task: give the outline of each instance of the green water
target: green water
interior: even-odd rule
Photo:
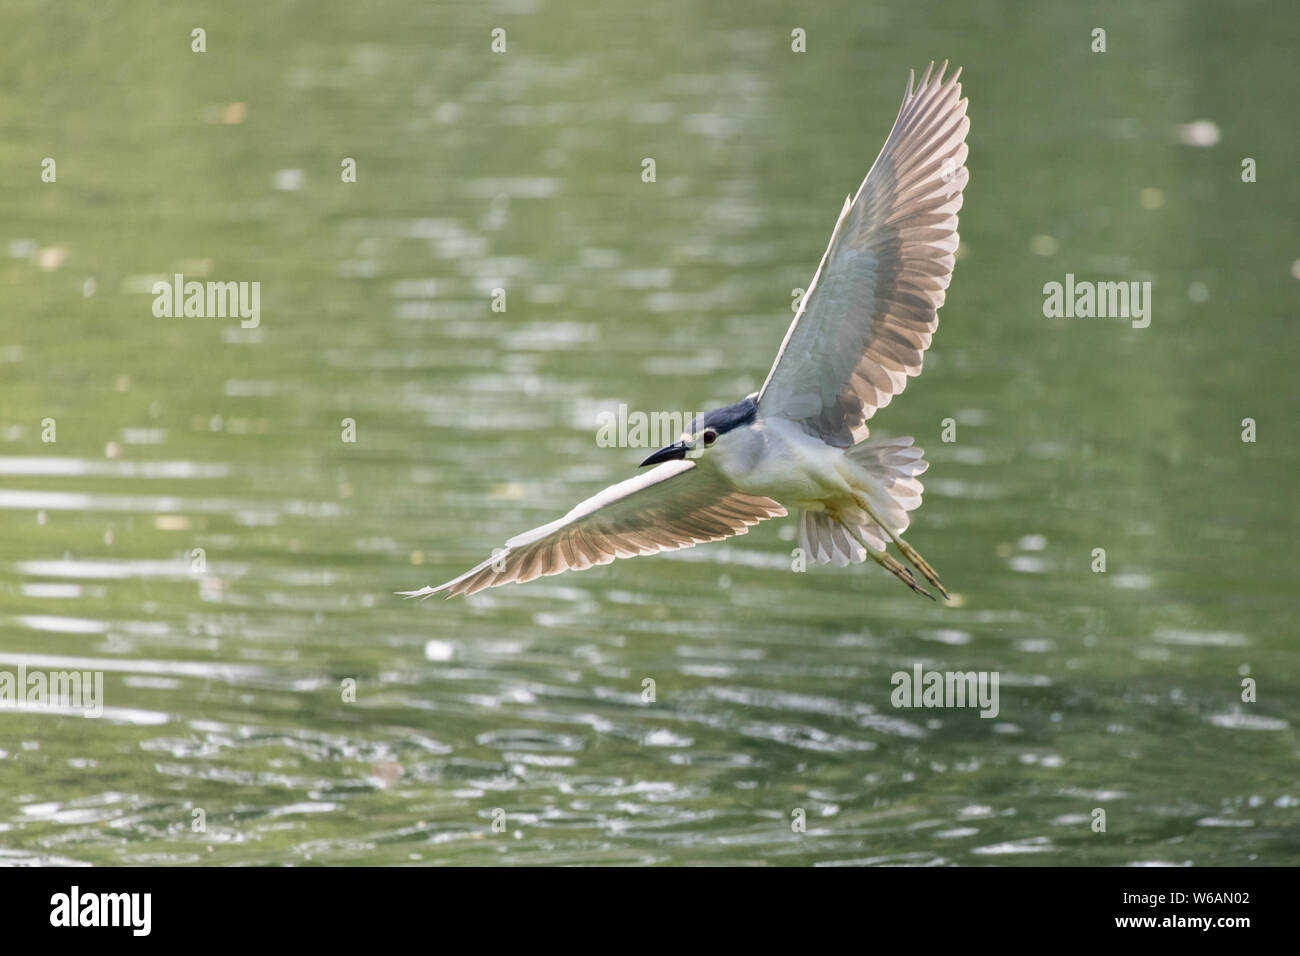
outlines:
[[[1296,361],[1297,345],[1296,12],[1291,4],[948,5],[825,2],[795,14],[774,3],[274,3],[70,5],[16,0],[0,10],[0,667],[103,672],[104,716],[0,710],[0,862],[205,863],[1279,864],[1300,862]],[[790,572],[794,521],[770,522],[733,541],[446,601],[403,602],[391,592],[445,580],[634,468],[643,450],[596,446],[597,414],[618,408],[693,411],[735,401],[759,385],[839,211],[888,134],[910,68],[947,57],[963,66],[972,126],[961,257],[924,375],[872,421],[875,435],[916,435],[932,465],[910,539],[961,597],[952,607],[919,600],[875,566]],[[1043,283],[1075,277],[1152,281],[1152,323],[1043,317]],[[149,283],[180,271],[190,279],[261,282],[261,321],[154,317]],[[1000,674],[1000,711],[894,709],[890,675],[916,666]],[[1183,145],[1180,125],[1212,121],[1217,144]],[[507,53],[491,53],[491,28],[507,30]],[[807,30],[807,53],[790,52],[793,28]],[[344,157],[357,160],[357,183],[340,182]],[[1241,182],[1242,158],[1256,159],[1258,182]],[[1107,28],[1107,53],[1090,52],[1096,26]],[[207,53],[189,49],[197,26],[207,29]]]

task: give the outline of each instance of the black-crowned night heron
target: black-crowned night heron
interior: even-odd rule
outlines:
[[[947,597],[936,571],[900,536],[921,501],[922,486],[916,477],[928,467],[911,437],[869,442],[866,421],[919,374],[953,272],[966,170],[968,118],[957,71],[945,82],[946,63],[933,78],[933,63],[917,86],[912,74],[893,130],[856,195],[845,202],[822,260],[760,391],[735,404],[695,417],[676,442],[653,453],[641,463],[658,467],[602,490],[557,520],[512,538],[491,558],[445,584],[402,593],[411,596],[471,594],[482,589],[728,538],[766,519],[788,514],[782,503],[799,508],[798,538],[807,558],[841,566],[872,558],[917,592],[932,597],[885,548],[892,539],[904,558]]]

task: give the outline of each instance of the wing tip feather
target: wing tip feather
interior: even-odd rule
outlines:
[[[436,588],[430,586],[426,586],[416,590],[408,591],[397,591],[393,593],[407,600],[418,598],[425,600],[433,594],[441,591],[447,587],[447,585],[443,585]]]

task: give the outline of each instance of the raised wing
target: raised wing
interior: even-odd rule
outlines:
[[[776,501],[735,491],[691,461],[671,461],[607,488],[577,506],[564,517],[509,539],[504,550],[456,578],[439,586],[398,593],[417,598],[445,591],[447,598],[513,582],[525,582],[541,576],[607,564],[619,558],[669,551],[746,533],[749,526],[787,513]]]
[[[845,203],[827,249],[758,398],[760,412],[796,421],[809,433],[841,448],[868,437],[867,419],[903,390],[909,376],[919,375],[952,274],[958,242],[958,215],[967,178],[967,100],[961,97],[960,68],[944,83],[947,62],[932,80],[933,63],[915,89],[912,75],[894,128],[855,197]]]

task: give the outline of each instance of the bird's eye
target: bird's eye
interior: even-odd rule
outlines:
[[[703,437],[705,447],[709,447],[713,445],[717,437],[717,432],[713,430],[705,430]]]

